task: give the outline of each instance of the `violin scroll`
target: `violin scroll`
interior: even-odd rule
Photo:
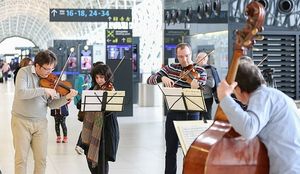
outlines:
[[[236,40],[236,46],[234,46],[241,49],[246,48],[251,48],[254,43],[255,43],[255,39],[257,38],[257,33],[263,31],[263,27],[265,16],[265,11],[263,5],[258,2],[254,1],[247,5],[245,12],[245,15],[248,16],[247,23],[243,29],[239,31],[236,32],[237,37]],[[258,38],[261,39],[261,38],[262,37]]]

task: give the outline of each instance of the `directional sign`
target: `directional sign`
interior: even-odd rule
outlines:
[[[106,29],[106,44],[109,45],[125,45],[132,44],[132,30],[130,29]]]
[[[51,9],[49,10],[50,22],[131,22],[132,20],[132,14],[131,9]]]
[[[179,43],[184,42],[184,40],[182,40],[184,36],[188,36],[189,34],[189,30],[179,30],[181,29],[176,30],[172,29],[167,29],[169,30],[164,30],[164,44],[175,44],[175,45]]]

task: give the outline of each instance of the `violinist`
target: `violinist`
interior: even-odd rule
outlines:
[[[119,130],[116,115],[112,112],[105,112],[105,113],[97,111],[98,112],[86,112],[84,118],[83,123],[83,127],[81,135],[82,142],[85,146],[84,147],[84,153],[85,153],[89,169],[92,174],[107,174],[109,169],[108,161],[115,161],[116,155],[119,139]],[[94,85],[93,90],[97,90],[114,91],[114,87],[112,83],[112,72],[109,66],[104,64],[97,64],[91,69],[92,82]],[[102,149],[102,138],[101,133],[104,128],[105,136],[105,158],[102,162],[102,156],[104,152]],[[103,117],[105,117],[105,127],[103,127]],[[76,106],[80,109],[80,103]],[[112,126],[116,129],[111,129]]]
[[[179,62],[164,66],[162,69],[155,74],[151,75],[147,80],[147,84],[155,85],[161,82],[167,87],[184,88],[190,88],[197,89],[202,87],[206,82],[206,74],[205,69],[197,65],[193,66],[192,57],[192,50],[190,45],[186,43],[181,43],[176,46],[176,55]],[[166,119],[165,128],[166,153],[165,156],[165,174],[176,174],[177,168],[177,151],[179,142],[173,122],[173,121],[178,120],[199,120],[200,116],[200,112],[191,112],[187,113],[182,111],[168,111]],[[193,75],[189,75],[188,76],[189,72],[193,72]],[[188,68],[188,70],[185,69],[192,66],[192,69]],[[183,77],[182,75],[186,75],[188,77]],[[189,82],[183,79],[189,79]],[[198,75],[194,76],[195,72]]]
[[[229,122],[238,133],[248,140],[258,136],[265,145],[268,153],[270,169],[269,174],[297,174],[300,170],[300,121],[299,112],[294,101],[289,97],[280,91],[276,89],[266,86],[266,83],[258,67],[250,61],[246,61],[242,60],[239,64],[236,77],[235,82],[230,85],[225,81],[222,81],[217,89],[221,108],[228,117]],[[247,109],[245,111],[230,96],[233,93],[243,104],[247,105]]]
[[[77,95],[77,91],[71,89],[69,93],[61,98],[57,98],[57,92],[53,89],[40,87],[39,82],[41,78],[46,78],[54,69],[57,62],[57,58],[55,54],[49,50],[45,50],[38,53],[35,57],[33,65],[27,66],[20,69],[16,79],[15,92],[12,109],[12,115],[11,126],[13,137],[13,141],[15,152],[15,173],[20,173],[25,174],[27,167],[27,161],[30,148],[32,149],[35,163],[34,164],[34,173],[45,174],[46,163],[48,134],[47,127],[48,122],[46,117],[47,113],[47,108],[58,108],[68,102],[68,100]]]
[[[214,97],[217,104],[218,102],[218,101],[216,93],[216,87],[220,80],[218,73],[215,67],[209,64],[208,63],[208,54],[204,52],[199,52],[196,57],[196,61],[195,62],[200,66],[204,68],[205,68],[207,75],[207,80],[203,90],[204,97],[205,99],[205,103],[207,110],[206,112],[201,112],[201,116],[203,117],[204,121],[205,119],[210,120],[212,119],[211,112],[213,103],[213,99]]]

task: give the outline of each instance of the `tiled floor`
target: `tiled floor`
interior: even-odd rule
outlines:
[[[164,124],[161,107],[142,107],[134,106],[134,110],[133,117],[124,117],[118,118],[120,129],[120,142],[116,162],[110,163],[110,174],[162,174],[164,170]],[[74,149],[81,127],[81,122],[77,121],[76,110],[75,106],[71,104],[70,107],[70,115],[67,119],[69,142],[65,144],[57,144],[55,141],[54,119],[48,115],[49,125],[48,153],[46,174],[50,174],[88,174],[89,172],[84,155],[78,155]],[[3,174],[13,174],[14,152],[12,141],[12,135],[10,127],[10,120],[11,116],[10,112],[14,93],[14,86],[11,81],[7,83],[0,83],[0,168]],[[182,153],[179,148],[178,155],[178,174],[181,173],[182,167]],[[28,174],[33,173],[33,161],[31,155],[28,162]]]

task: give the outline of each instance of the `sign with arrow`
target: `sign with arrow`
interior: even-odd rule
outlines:
[[[132,30],[130,29],[106,29],[106,45],[131,45],[132,43]]]
[[[49,16],[50,22],[132,22],[132,13],[131,9],[68,9],[54,8],[49,10]]]

